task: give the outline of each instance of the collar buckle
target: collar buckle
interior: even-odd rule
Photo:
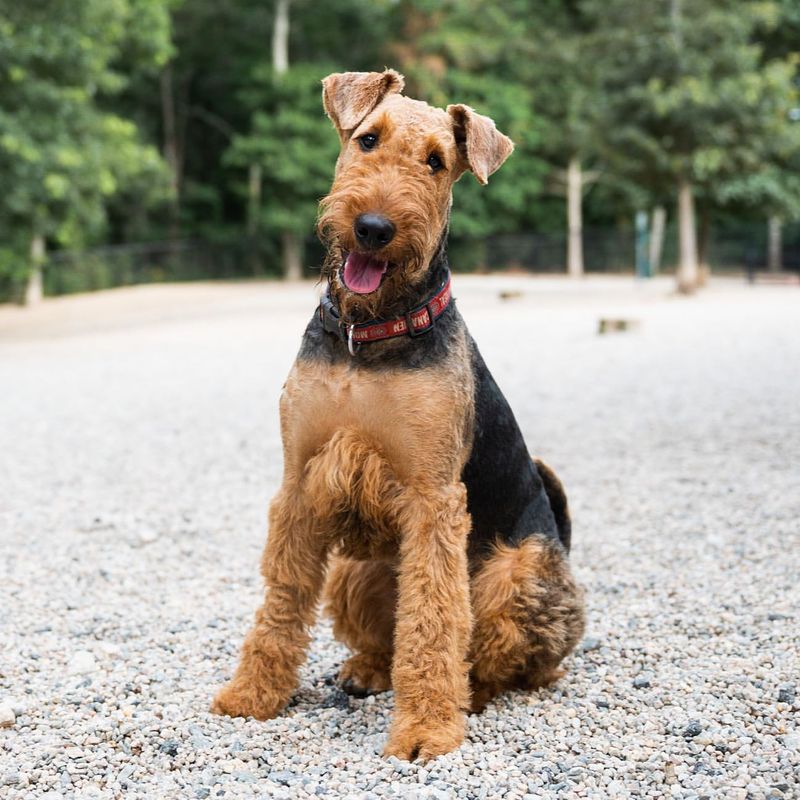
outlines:
[[[353,335],[355,327],[355,323],[351,323],[345,327],[347,327],[347,342],[348,350],[352,358],[357,354],[356,353],[361,346],[361,343],[354,343],[353,339]]]

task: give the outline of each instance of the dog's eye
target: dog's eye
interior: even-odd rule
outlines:
[[[438,172],[439,170],[443,169],[444,165],[438,155],[434,153],[429,155],[426,163],[428,164],[434,173]]]
[[[378,139],[377,135],[370,133],[364,135],[359,138],[359,143],[363,151],[369,151],[375,148],[376,144],[377,146]]]

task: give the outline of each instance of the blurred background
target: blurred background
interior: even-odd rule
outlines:
[[[339,142],[321,108],[320,79],[332,71],[396,68],[406,75],[407,93],[438,105],[462,101],[491,116],[517,144],[513,160],[483,189],[466,177],[456,186],[450,261],[458,271],[517,269],[557,273],[610,272],[676,272],[679,288],[690,292],[710,270],[785,273],[800,269],[800,106],[798,98],[799,0],[652,0],[505,0],[498,2],[427,0],[227,0],[81,0],[74,2],[0,0],[0,301],[35,302],[41,297],[143,282],[257,276],[311,276],[322,258],[314,230],[317,203],[329,186]]]

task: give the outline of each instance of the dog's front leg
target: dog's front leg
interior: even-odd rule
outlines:
[[[427,760],[455,749],[463,741],[465,722],[464,711],[469,705],[468,667],[466,661],[471,629],[471,618],[466,550],[470,521],[466,509],[466,492],[462,483],[436,491],[408,490],[403,497],[400,518],[401,543],[398,582],[398,600],[392,680],[395,693],[395,718],[384,754],[410,760],[416,757]]]
[[[243,643],[240,662],[233,678],[217,695],[212,705],[212,712],[234,716],[252,716],[258,719],[268,719],[278,714],[288,701],[297,684],[299,667],[304,661],[324,575],[327,551],[326,541],[303,499],[301,491],[284,486],[270,506],[269,535],[262,559],[262,571],[266,585],[264,605],[256,612],[254,625]]]

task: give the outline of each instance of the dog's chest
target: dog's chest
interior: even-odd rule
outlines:
[[[281,421],[286,467],[299,470],[341,430],[355,431],[373,444],[401,482],[408,483],[424,480],[452,481],[459,476],[470,443],[473,411],[472,375],[457,364],[446,367],[414,370],[381,370],[360,368],[354,365],[333,365],[313,360],[298,360],[286,381],[281,399]]]

